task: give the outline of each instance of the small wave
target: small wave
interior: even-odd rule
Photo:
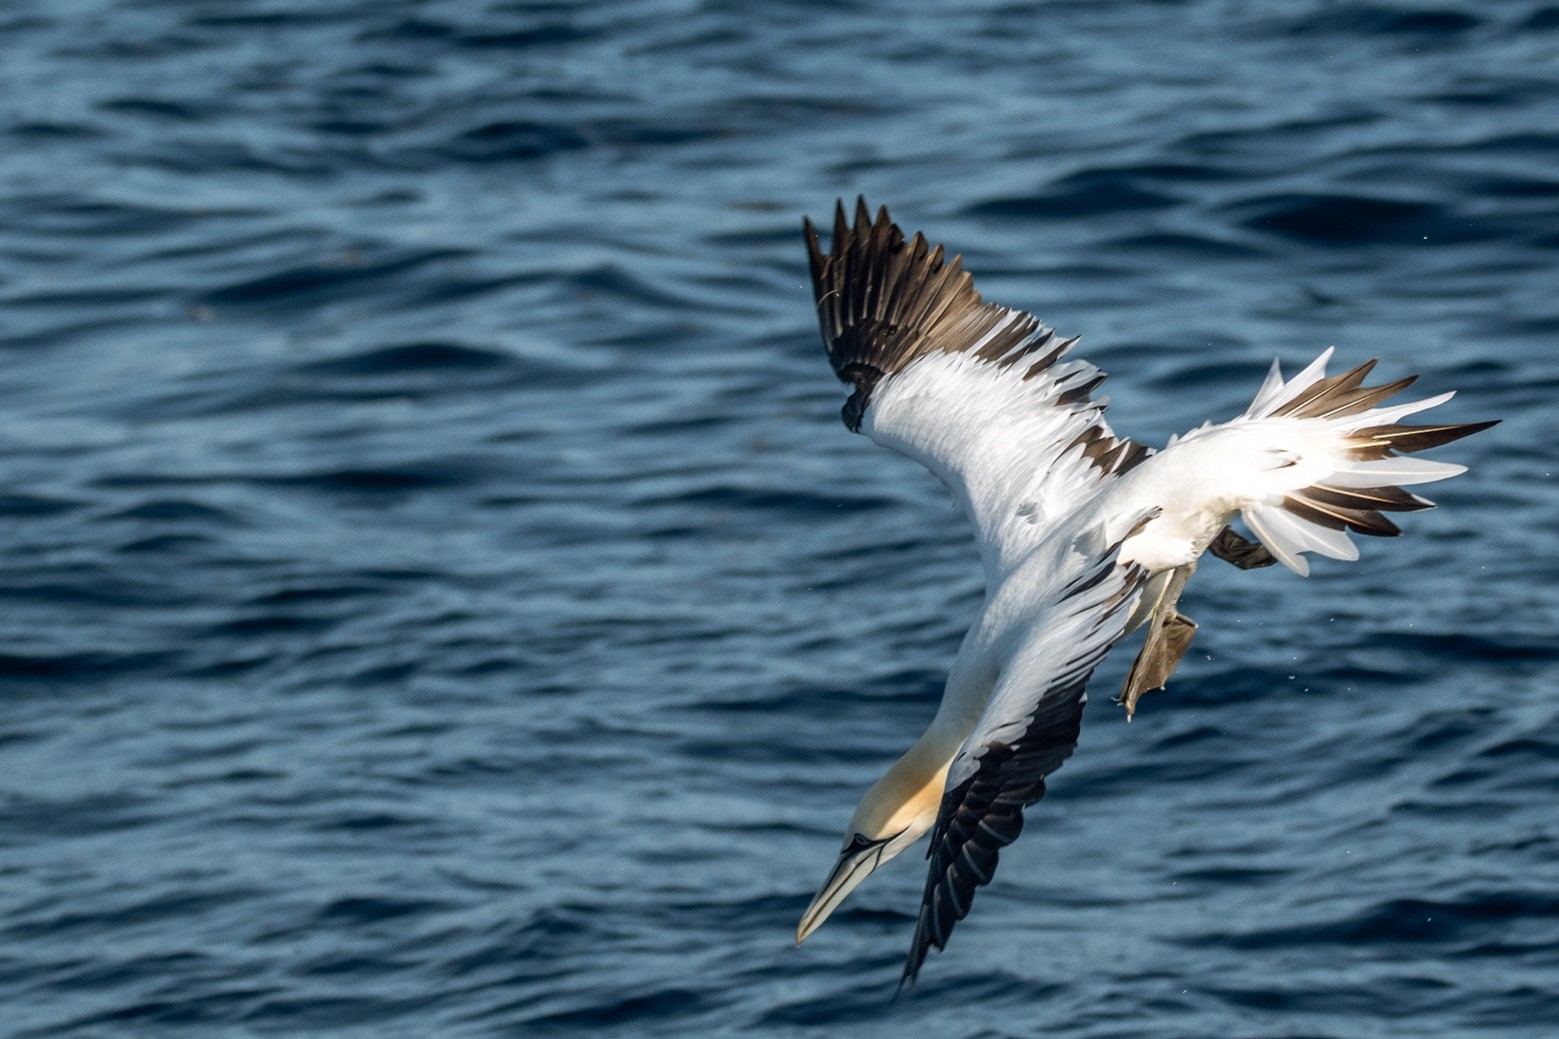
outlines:
[[[343,357],[303,364],[292,370],[299,375],[308,375],[372,377],[431,371],[485,371],[513,364],[515,360],[499,352],[458,344],[435,341],[424,341],[374,349]]]
[[[137,97],[122,97],[99,102],[97,106],[100,111],[125,115],[142,116],[182,123],[196,122],[217,114],[217,110],[210,106],[201,106],[184,99],[176,100],[165,98]]]
[[[712,304],[706,305],[663,287],[641,274],[621,264],[607,263],[572,272],[568,277],[569,283],[593,302],[601,296],[631,304],[658,306],[682,313],[692,310],[719,309]]]
[[[440,151],[444,156],[466,162],[483,163],[538,159],[564,152],[575,151],[589,147],[589,140],[573,127],[529,121],[504,121],[484,124],[469,130],[445,144]]]
[[[461,46],[477,49],[523,50],[576,43],[596,38],[600,31],[566,21],[549,21],[508,30],[485,29],[484,31],[460,33],[454,39]]]
[[[1541,31],[1559,29],[1559,6],[1545,6],[1534,9],[1520,25],[1522,29]]]
[[[365,584],[348,583],[338,584],[293,585],[262,593],[247,600],[250,605],[261,606],[284,606],[288,605],[339,601],[377,594],[381,590]]]
[[[47,517],[76,510],[83,506],[82,502],[67,499],[16,493],[0,494],[0,517],[18,518]]]
[[[1122,252],[1177,255],[1207,259],[1243,260],[1264,255],[1264,251],[1250,244],[1185,232],[1159,232],[1148,234],[1131,235],[1109,240],[1109,247]]]
[[[601,1028],[632,1022],[638,1027],[647,1027],[651,1022],[703,1012],[714,1007],[710,995],[677,985],[650,989],[643,993],[591,1001],[569,1009],[548,1012],[529,1017],[523,1022],[530,1028],[576,1031],[584,1035],[598,1035]]]
[[[10,842],[43,838],[73,838],[126,830],[148,824],[157,818],[152,801],[139,795],[117,792],[91,793],[78,796],[38,797],[13,791],[0,804],[0,832]],[[62,920],[76,920],[93,916],[88,912],[71,911],[42,919],[13,924],[7,933],[16,938],[15,928],[20,927],[28,934],[39,935],[59,929]]]
[[[201,535],[193,534],[163,534],[142,538],[132,539],[117,547],[115,551],[128,554],[156,553],[179,554],[186,553],[198,546],[213,544],[213,539]]]
[[[775,490],[733,486],[717,486],[652,497],[639,501],[640,506],[686,505],[707,508],[765,512],[786,512],[804,516],[835,515],[869,512],[889,507],[895,503],[892,499],[868,495],[818,494],[803,488]]]
[[[51,121],[28,121],[13,124],[5,130],[7,135],[16,138],[24,144],[30,143],[35,144],[56,140],[66,141],[90,139],[100,137],[104,134],[100,129],[86,124]]]
[[[1403,650],[1420,657],[1472,661],[1546,661],[1559,660],[1559,645],[1550,639],[1524,637],[1513,634],[1496,637],[1452,632],[1372,632],[1359,647],[1383,650]]]
[[[315,920],[322,926],[346,925],[351,926],[362,926],[405,917],[443,911],[449,907],[438,901],[415,899],[398,899],[363,896],[349,896],[332,901],[317,912]]]
[[[1379,903],[1343,917],[1320,922],[1235,933],[1213,932],[1184,939],[1184,944],[1199,945],[1217,944],[1243,950],[1266,950],[1323,945],[1449,945],[1470,940],[1487,941],[1512,920],[1559,918],[1559,897],[1527,891],[1512,890],[1479,893],[1452,900],[1405,898]]]
[[[335,618],[293,614],[271,613],[245,617],[237,617],[212,627],[206,633],[209,637],[226,638],[248,638],[279,634],[316,632],[326,630],[338,622]]]
[[[1354,1020],[1377,1017],[1395,1019],[1439,1008],[1455,987],[1451,982],[1431,977],[1377,978],[1358,984],[1328,984],[1316,986],[1280,981],[1268,986],[1233,987],[1217,984],[1207,988],[1209,993],[1236,1007],[1266,1014],[1320,1014]]]
[[[851,682],[850,688],[841,689],[833,685],[799,685],[768,692],[744,691],[737,697],[707,696],[690,709],[701,712],[748,714],[772,714],[778,717],[805,718],[822,725],[836,716],[869,714],[881,711],[884,703],[932,703],[940,694],[946,679],[945,672],[911,669],[876,675],[862,675]]]
[[[1247,228],[1310,244],[1332,246],[1430,241],[1436,243],[1476,241],[1492,235],[1467,221],[1453,218],[1443,205],[1431,202],[1340,194],[1293,193],[1249,199],[1228,208]]]
[[[207,523],[228,526],[236,525],[241,522],[234,513],[200,502],[182,499],[157,499],[126,508],[110,515],[108,519],[142,521],[158,523]]]
[[[1047,191],[1034,195],[1001,197],[973,204],[965,211],[972,215],[1014,218],[1075,219],[1119,213],[1170,208],[1180,204],[1180,200],[1169,194],[1139,187],[1129,178],[1113,172],[1086,171],[1059,179]]]
[[[463,465],[430,463],[418,466],[408,465],[398,467],[329,469],[297,474],[258,478],[256,482],[284,486],[293,486],[322,491],[351,494],[397,494],[467,485],[473,476]]]
[[[23,679],[47,679],[54,682],[89,681],[105,678],[159,670],[174,658],[174,653],[148,650],[121,653],[99,652],[71,653],[55,655],[6,653],[0,654],[0,678]],[[57,592],[50,592],[47,598],[58,599]]]
[[[1407,10],[1371,4],[1341,4],[1330,7],[1323,13],[1294,20],[1287,31],[1291,36],[1322,36],[1339,35],[1377,37],[1408,37],[1418,42],[1426,38],[1456,37],[1480,27],[1484,20],[1466,11],[1447,8]]]
[[[222,215],[222,211],[160,206],[142,202],[53,193],[36,193],[5,198],[5,211],[13,233],[45,236],[51,239],[76,238],[111,241],[129,236],[151,235],[190,228],[206,217]]]
[[[99,934],[119,928],[174,920],[189,921],[207,913],[245,901],[256,893],[250,888],[233,887],[209,891],[174,890],[132,903],[96,911],[68,910],[14,924],[1,932],[11,939],[49,937],[53,938]]]
[[[232,283],[198,296],[196,302],[211,307],[302,307],[327,300],[357,297],[365,287],[381,285],[432,264],[468,255],[462,250],[444,248],[409,251],[372,261],[350,254],[337,265],[306,264]]]

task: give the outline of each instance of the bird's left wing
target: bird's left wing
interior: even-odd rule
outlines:
[[[816,230],[808,220],[805,230],[821,330],[835,373],[855,388],[842,411],[846,426],[926,465],[946,483],[975,527],[990,587],[1065,514],[1109,480],[1149,455],[1147,447],[1115,437],[1103,417],[1104,403],[1089,397],[1105,376],[1086,361],[1061,359],[1072,344],[1026,312],[984,302],[956,256],[950,262],[919,233],[909,240],[881,208],[874,219],[859,199],[852,228],[839,204],[829,252],[823,253]]]
[[[943,949],[955,924],[967,915],[977,889],[993,879],[1000,849],[1016,840],[1023,826],[1023,809],[1045,796],[1047,778],[1071,755],[1077,742],[1090,675],[1122,636],[1147,576],[1138,565],[1117,563],[1120,539],[1106,545],[1102,534],[1067,545],[1057,564],[1047,564],[1046,587],[1034,604],[1034,637],[1004,670],[981,717],[952,764],[928,851],[929,867],[917,924],[901,983],[913,982],[931,946]]]

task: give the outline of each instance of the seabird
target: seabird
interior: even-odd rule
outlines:
[[[908,240],[887,214],[857,201],[853,228],[840,201],[827,254],[810,219],[804,227],[822,336],[836,376],[853,388],[841,414],[846,427],[924,464],[945,483],[974,528],[983,563],[986,597],[951,667],[941,702],[926,732],[863,797],[846,827],[842,851],[797,926],[799,944],[872,872],[930,832],[929,867],[914,934],[900,983],[913,982],[932,946],[940,950],[997,867],[999,851],[1020,835],[1024,808],[1044,797],[1047,779],[1075,749],[1090,674],[1116,643],[1139,626],[1149,630],[1120,698],[1129,719],[1142,693],[1165,686],[1197,627],[1176,606],[1204,551],[1246,569],[1278,562],[1304,576],[1309,552],[1348,561],[1359,555],[1347,532],[1392,537],[1402,533],[1383,513],[1429,509],[1433,503],[1401,488],[1459,475],[1466,467],[1404,456],[1456,440],[1495,423],[1405,425],[1400,420],[1445,402],[1453,393],[1382,407],[1415,377],[1367,387],[1375,360],[1327,377],[1331,349],[1286,381],[1276,362],[1244,415],[1177,436],[1160,452],[1115,435],[1103,417],[1106,400],[1091,397],[1105,376],[1088,362],[1065,357],[1074,344],[1023,311],[984,302],[956,256],[949,261],[919,233]],[[1229,527],[1238,516],[1255,540]]]

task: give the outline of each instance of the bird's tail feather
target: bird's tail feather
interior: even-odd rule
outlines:
[[[1347,532],[1397,537],[1402,531],[1382,514],[1432,508],[1433,503],[1401,488],[1459,475],[1465,466],[1402,456],[1446,444],[1497,423],[1410,425],[1399,420],[1450,400],[1452,393],[1390,406],[1377,405],[1414,383],[1416,375],[1372,387],[1363,384],[1376,362],[1372,360],[1340,375],[1326,377],[1325,370],[1331,349],[1291,379],[1284,380],[1276,363],[1247,412],[1238,421],[1302,420],[1307,442],[1323,444],[1318,478],[1244,507],[1243,521],[1277,559],[1303,576],[1309,570],[1302,553],[1311,552],[1347,561],[1359,557]],[[1304,472],[1316,472],[1314,451]]]

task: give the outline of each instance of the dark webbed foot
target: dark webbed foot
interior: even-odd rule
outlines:
[[[1230,527],[1225,527],[1209,546],[1208,551],[1215,556],[1245,570],[1269,566],[1276,562],[1275,558],[1260,542],[1247,539],[1236,532]]]

